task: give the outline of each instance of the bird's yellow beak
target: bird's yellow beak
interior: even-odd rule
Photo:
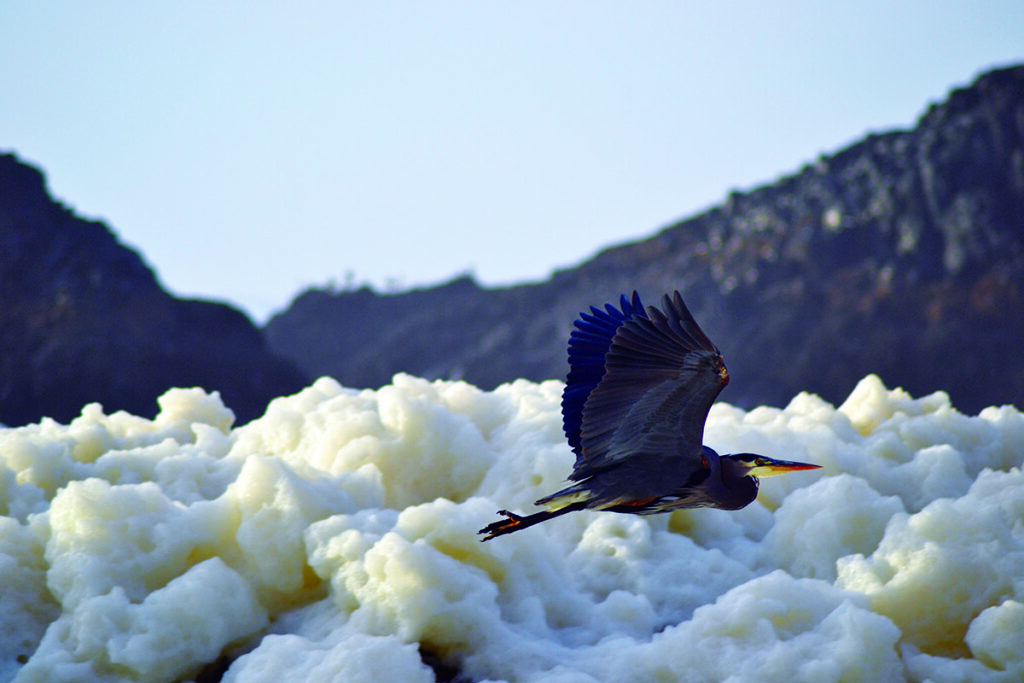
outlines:
[[[822,466],[800,462],[777,460],[766,457],[759,457],[753,463],[750,470],[750,474],[759,478],[768,477],[795,471],[819,469]]]

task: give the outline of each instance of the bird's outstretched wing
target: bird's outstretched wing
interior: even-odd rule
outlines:
[[[563,400],[564,428],[578,457],[571,479],[578,482],[600,471],[628,461],[630,469],[656,472],[670,466],[676,478],[701,469],[703,428],[710,407],[729,379],[721,354],[693,318],[677,291],[671,296],[663,296],[662,310],[652,306],[644,310],[636,293],[630,303],[622,296],[622,312],[607,306],[607,315],[593,308],[594,316],[583,317],[570,339],[570,372]],[[596,362],[602,343],[606,343],[600,370]]]
[[[646,318],[647,314],[638,294],[635,290],[631,301],[624,295],[620,296],[620,310],[607,303],[604,311],[591,305],[590,314],[582,313],[574,323],[575,329],[571,332],[568,347],[569,371],[561,403],[563,416],[563,430],[571,447],[577,456],[581,456],[581,428],[585,403],[590,395],[600,383],[605,374],[605,359],[616,332],[623,323],[634,316]]]

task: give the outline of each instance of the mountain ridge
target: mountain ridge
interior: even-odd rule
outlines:
[[[307,290],[259,330],[240,310],[222,303],[172,298],[139,252],[123,244],[104,222],[83,218],[50,196],[42,172],[11,154],[0,154],[0,404],[0,423],[16,425],[48,417],[67,422],[88,402],[153,416],[157,397],[171,386],[198,386],[219,391],[242,423],[260,415],[271,398],[299,390],[317,375],[331,375],[350,387],[387,384],[395,372],[467,380],[486,388],[514,379],[565,378],[567,336],[577,312],[638,289],[647,304],[657,304],[661,294],[678,288],[704,329],[723,350],[734,381],[721,398],[740,405],[782,404],[803,389],[836,403],[868,372],[917,395],[946,389],[960,409],[973,412],[993,403],[1023,403],[1024,359],[1018,322],[1024,315],[1024,65],[993,70],[927,108],[912,129],[875,133],[753,190],[732,192],[723,202],[656,231],[651,237],[607,247],[574,267],[559,269],[544,281],[485,289],[468,276],[402,293]]]
[[[1024,66],[991,70],[926,109],[912,129],[876,133],[764,186],[731,194],[723,203],[666,227],[649,237],[605,249],[576,267],[559,270],[543,282],[486,290],[467,277],[401,294],[307,290],[264,326],[270,346],[311,374],[328,374],[351,386],[378,386],[399,370],[431,377],[463,378],[487,388],[520,376],[535,380],[565,376],[565,340],[576,312],[637,289],[650,305],[664,292],[679,288],[697,318],[722,349],[736,382],[722,398],[742,405],[779,404],[805,389],[840,402],[861,376],[872,372],[917,394],[946,389],[960,408],[973,411],[992,403],[1017,403],[1024,394],[1024,364],[1016,359],[1019,339],[1000,311],[1024,311]],[[986,361],[978,348],[991,349]]]

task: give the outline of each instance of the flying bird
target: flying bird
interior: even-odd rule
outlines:
[[[603,310],[592,306],[575,321],[568,343],[569,372],[562,398],[563,428],[576,459],[569,486],[534,503],[547,509],[525,516],[499,509],[502,518],[480,530],[484,541],[578,510],[590,509],[645,515],[701,506],[737,511],[756,499],[760,478],[792,471],[818,469],[818,465],[774,459],[753,453],[721,455],[702,443],[704,426],[710,407],[730,379],[721,353],[696,323],[678,291],[662,297],[662,308],[644,306],[635,290],[631,299],[621,295],[619,308],[607,303]]]

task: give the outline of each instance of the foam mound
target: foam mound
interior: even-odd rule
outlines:
[[[783,409],[763,407],[747,412],[720,402],[711,411],[704,441],[721,453],[745,451],[824,465],[823,469],[764,480],[758,501],[741,511],[690,510],[649,517],[582,511],[482,544],[476,533],[502,507],[529,513],[533,500],[562,486],[574,459],[561,431],[559,382],[515,382],[488,393],[461,382],[432,382],[402,375],[378,391],[355,391],[324,378],[297,395],[274,400],[264,417],[239,428],[216,394],[175,388],[163,396],[154,421],[90,405],[66,427],[50,420],[0,433],[0,681],[187,681],[218,660],[227,681],[432,681],[438,675],[476,681],[871,680],[1024,680],[1024,416],[1012,407],[988,408],[975,417],[959,414],[942,392],[917,399],[867,376],[840,408],[804,393]]]

